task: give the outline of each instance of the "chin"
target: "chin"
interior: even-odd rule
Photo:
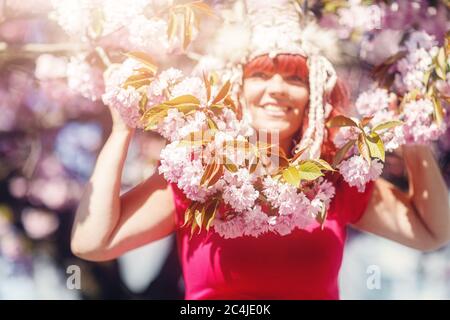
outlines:
[[[280,136],[287,137],[295,133],[301,124],[298,113],[298,109],[288,108],[287,107],[287,111],[277,107],[270,107],[264,108],[251,106],[250,111],[252,116],[252,120],[253,126],[256,130],[278,131]]]
[[[284,120],[280,120],[258,119],[254,119],[252,125],[255,130],[260,131],[273,131],[277,132],[280,139],[288,138],[293,136],[297,130],[292,124]]]

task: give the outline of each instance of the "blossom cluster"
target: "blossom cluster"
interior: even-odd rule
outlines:
[[[348,7],[341,8],[337,10],[338,21],[339,25],[343,27],[340,33],[342,37],[349,37],[351,32],[356,30],[360,32],[363,32],[381,28],[384,12],[383,8],[375,4],[367,6],[362,4],[362,0],[349,0],[348,3]]]
[[[155,18],[151,19],[147,19],[144,14],[150,16],[154,16],[153,7],[153,0],[138,0],[130,2],[126,2],[118,0],[52,0],[53,9],[52,16],[65,32],[72,36],[82,36],[86,40],[93,37],[106,36],[122,28],[132,31],[140,31],[137,33],[129,32],[135,36],[130,40],[135,44],[141,44],[140,34],[141,36],[144,32],[146,36],[152,35],[153,37],[145,40],[150,42],[166,32],[149,32],[149,30],[158,30],[158,25],[165,24],[164,20]]]
[[[398,92],[403,94],[413,90],[418,90],[423,93],[425,93],[426,87],[424,80],[426,72],[431,68],[434,59],[438,52],[438,44],[434,37],[423,31],[417,31],[410,34],[410,36],[403,46],[403,48],[407,53],[405,57],[398,61],[395,67],[397,72],[395,76],[395,88]]]
[[[446,131],[447,126],[445,121],[437,122],[435,118],[435,106],[432,100],[426,97],[413,99],[404,102],[401,108],[397,107],[396,96],[385,89],[373,88],[360,94],[354,105],[360,116],[368,120],[362,125],[367,138],[373,139],[372,143],[378,144],[376,138],[379,137],[379,142],[385,151],[392,151],[405,144],[427,144],[433,141],[437,141]],[[381,174],[383,165],[379,158],[368,161],[358,153],[358,148],[354,147],[349,149],[350,157],[339,164],[339,170],[345,180],[351,185],[357,187],[359,191],[364,191],[364,187],[369,181],[377,179]],[[340,128],[334,139],[334,143],[337,148],[343,148],[352,141],[360,141],[361,128],[357,126],[345,126]]]
[[[412,101],[405,104],[404,108],[403,117],[405,125],[403,126],[404,130],[405,139],[407,143],[413,143],[426,144],[431,141],[436,141],[446,130],[446,123],[442,122],[440,125],[433,120],[434,110],[433,102],[431,100],[424,98],[426,99],[420,99],[416,101]]]
[[[162,61],[170,54],[178,54],[183,53],[187,46],[197,37],[200,16],[206,14],[213,15],[212,10],[209,6],[201,1],[195,1],[187,3],[176,3],[172,1],[160,0],[137,0],[129,3],[119,0],[52,0],[52,9],[50,16],[75,42],[79,42],[74,51],[81,52],[70,58],[66,68],[66,75],[69,88],[84,97],[92,101],[100,100],[105,88],[102,77],[104,70],[110,66],[118,52],[143,51]],[[120,99],[125,103],[137,96],[130,91],[126,92],[120,91]]]
[[[119,65],[112,66],[105,74],[106,92],[102,97],[105,104],[117,109],[129,126],[147,129],[158,111],[163,115],[150,128],[166,138],[168,143],[161,153],[159,171],[167,181],[176,185],[192,203],[208,207],[213,199],[219,199],[220,204],[211,225],[222,237],[229,238],[247,235],[256,237],[265,232],[276,232],[280,234],[287,234],[297,227],[303,227],[315,220],[321,212],[327,209],[335,193],[334,186],[323,178],[319,169],[317,179],[309,179],[308,186],[304,185],[306,180],[296,186],[283,179],[283,175],[278,174],[273,165],[277,159],[272,159],[269,154],[263,159],[261,155],[268,146],[252,141],[257,137],[247,118],[239,118],[233,106],[227,99],[230,85],[219,86],[199,77],[184,75],[180,70],[169,68],[151,77],[151,81],[147,82],[143,85],[133,85],[130,79],[135,79],[139,72],[145,68],[145,64],[133,58],[129,58]],[[262,149],[257,152],[253,148],[258,146]]]
[[[377,88],[372,88],[372,89],[362,92],[358,97],[355,103],[355,106],[359,114],[364,117],[373,117],[369,123],[372,127],[383,122],[395,120],[402,120],[402,117],[398,115],[395,111],[396,96],[385,89]],[[382,130],[380,133],[386,151],[392,151],[396,149],[405,142],[404,126],[399,126],[394,128],[394,130]]]
[[[421,98],[405,102],[400,109],[397,105],[397,99],[396,95],[388,92],[388,90],[375,87],[360,94],[355,103],[355,107],[360,116],[367,119],[363,126],[366,136],[374,139],[374,129],[385,151],[392,151],[405,144],[426,144],[436,140],[446,132],[446,122],[437,123],[434,118],[435,109],[432,101],[428,98]],[[340,163],[339,170],[345,180],[351,185],[357,187],[359,191],[364,191],[365,184],[378,178],[382,171],[383,165],[379,158],[368,161],[358,153],[358,148],[354,147],[349,150],[350,157]],[[334,143],[337,148],[342,148],[351,141],[357,141],[362,130],[356,126],[343,126],[334,137]],[[398,122],[400,125],[390,125]]]
[[[125,81],[125,80],[134,74],[136,69],[140,68],[140,63],[137,61],[130,58],[125,60],[122,64],[117,64],[111,65],[105,73],[105,92],[102,96],[102,101],[107,105],[116,108],[128,126],[133,127],[139,127],[140,125],[139,120],[140,116],[138,107],[141,95],[135,88],[130,86],[125,89],[122,85]]]
[[[87,60],[93,58],[88,54],[71,57],[65,66],[69,87],[93,101],[100,99],[107,105],[117,110],[128,126],[157,132],[169,142],[161,154],[160,173],[171,183],[175,184],[195,205],[186,220],[200,227],[211,224],[222,236],[230,238],[245,235],[257,236],[269,231],[285,234],[315,219],[320,219],[334,195],[334,187],[322,178],[323,163],[309,163],[308,169],[316,170],[306,185],[300,166],[289,164],[282,170],[275,170],[259,156],[260,150],[249,141],[256,136],[248,121],[238,117],[230,101],[226,101],[221,88],[195,76],[186,76],[179,69],[170,68],[158,73],[141,59],[129,58],[120,64],[109,64],[100,49],[99,57],[107,68],[102,80],[102,70]],[[355,105],[362,120],[349,120],[360,125],[344,125],[335,137],[335,145],[347,152],[335,166],[348,184],[363,192],[367,183],[378,178],[383,168],[385,150],[391,151],[406,143],[426,143],[437,139],[446,129],[445,123],[436,121],[436,102],[428,93],[427,74],[433,66],[439,52],[438,41],[425,31],[414,31],[401,44],[402,32],[385,33],[379,28],[391,21],[395,8],[373,2],[352,0],[336,11],[338,23],[348,32],[343,38],[352,38],[356,31],[363,35],[361,50],[367,53],[367,59],[376,60],[380,57],[368,57],[376,46],[376,41],[388,43],[394,33],[397,39],[382,55],[404,52],[387,72],[394,75],[392,90],[395,94],[385,89],[373,88],[361,94]],[[197,30],[188,26],[191,21],[194,26],[193,8],[184,8],[184,40],[176,26],[183,14],[174,10],[163,1],[141,0],[128,4],[118,0],[101,0],[85,1],[62,0],[53,2],[54,8],[53,17],[66,32],[73,36],[82,36],[85,42],[100,43],[99,39],[120,34],[127,49],[145,51],[155,56],[174,51],[175,47],[185,46],[196,35]],[[448,96],[448,76],[436,82],[436,89],[442,96]],[[212,219],[209,210],[217,204],[233,214],[222,214],[214,209]],[[261,40],[270,42],[276,41],[276,30]],[[43,66],[36,73],[45,78]],[[367,32],[375,36],[368,40]],[[412,98],[410,92],[418,93]],[[401,104],[396,101],[404,98]]]

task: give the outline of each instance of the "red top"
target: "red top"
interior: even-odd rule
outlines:
[[[357,222],[366,209],[373,187],[373,182],[367,184],[365,193],[359,193],[355,187],[351,187],[341,179],[336,184],[336,194],[331,203],[323,231],[316,222],[304,229],[295,229],[291,234],[281,236],[271,232],[261,235],[257,238],[248,236],[232,239],[224,239],[212,230],[208,233],[194,234],[190,240],[190,227],[181,228],[184,218],[184,212],[189,202],[175,184],[171,184],[176,207],[177,235],[178,252],[183,271],[186,299],[306,299],[339,299],[338,275],[341,265],[346,234],[346,224]]]

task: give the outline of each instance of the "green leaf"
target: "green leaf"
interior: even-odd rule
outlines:
[[[177,145],[177,146],[181,147],[185,147],[202,146],[206,144],[206,142],[201,140],[200,141],[186,140],[180,140]]]
[[[192,209],[193,205],[190,205],[185,211],[184,218],[184,222],[182,226],[183,227],[184,227],[190,223],[191,223],[193,215],[191,214],[193,213]]]
[[[195,111],[199,109],[199,106],[195,104],[180,104],[172,107],[175,108],[180,112],[184,113],[186,115],[192,114]]]
[[[205,217],[205,205],[202,205],[201,208],[201,210],[196,210],[194,213],[194,218],[196,223],[199,227],[199,232],[197,233],[200,233],[202,229],[204,217]]]
[[[238,168],[229,158],[225,157],[224,161],[225,161],[224,165],[227,170],[234,173],[238,171]]]
[[[205,168],[205,170],[202,176],[200,183],[201,186],[205,185],[207,181],[211,178],[214,173],[214,172],[216,169],[217,164],[215,163],[209,163]]]
[[[150,107],[152,108],[147,109],[143,115],[144,119],[146,117],[150,117],[159,113],[162,111],[166,111],[167,112],[169,108],[169,106],[162,104],[158,105],[157,105]]]
[[[183,45],[183,49],[186,50],[192,39],[193,24],[195,19],[193,10],[191,8],[187,7],[185,8],[184,17],[184,32]]]
[[[172,108],[179,110],[178,111],[187,115],[194,113],[195,111],[199,109],[199,107],[197,104],[187,103],[185,104],[180,104],[172,106],[169,107]]]
[[[164,103],[164,104],[172,106],[180,105],[185,104],[194,104],[199,105],[200,103],[199,99],[192,95],[182,95],[165,102]]]
[[[223,103],[235,113],[237,114],[238,113],[238,109],[237,109],[236,105],[233,100],[230,96],[226,96],[223,102]]]
[[[201,1],[197,1],[190,3],[191,6],[212,17],[217,17],[211,7],[205,3]]]
[[[442,105],[440,101],[437,97],[433,97],[432,102],[433,100],[434,111],[434,115],[436,122],[439,126],[442,124],[444,117],[444,113]]]
[[[361,121],[360,120],[360,124],[361,128],[362,128],[367,125],[370,121],[371,120],[373,119],[373,116],[369,116],[367,117],[363,117]]]
[[[147,77],[152,78],[153,78],[154,74],[150,72],[148,68],[144,67],[142,67],[140,68],[134,69],[134,72],[136,72],[136,74],[146,75]]]
[[[324,10],[325,12],[334,13],[340,8],[348,7],[348,5],[347,1],[343,0],[329,0],[327,1],[323,1],[324,3]]]
[[[167,110],[162,110],[160,112],[150,116],[145,116],[144,119],[145,130],[152,130],[156,129],[156,127],[167,115]]]
[[[192,201],[189,205],[185,212],[184,220],[184,224],[181,226],[184,227],[190,224],[190,223],[195,224],[194,220],[194,216],[195,212],[201,208],[202,204],[202,203],[194,201]]]
[[[139,102],[139,109],[142,114],[145,112],[148,101],[148,99],[147,94],[143,94],[140,101]]]
[[[442,46],[439,50],[437,57],[437,64],[440,69],[442,69],[443,72],[445,75],[447,66],[445,50]],[[445,80],[444,78],[443,80]]]
[[[230,81],[227,81],[222,87],[215,98],[213,100],[211,104],[215,104],[221,101],[228,95],[231,85]]]
[[[224,171],[224,167],[222,164],[218,164],[217,170],[216,170],[211,178],[208,182],[207,187],[213,186],[214,184],[218,182],[221,177],[223,176]]]
[[[136,60],[140,62],[153,74],[157,73],[157,69],[156,65],[150,55],[147,54],[143,52],[139,52],[135,51],[133,52],[129,52],[124,55],[128,57]]]
[[[291,161],[294,163],[296,163],[297,159],[299,159],[304,152],[309,148],[307,147],[304,148],[300,150],[292,157]]]
[[[168,25],[167,34],[169,41],[172,40],[176,33],[177,29],[177,16],[172,12],[170,12],[169,17],[169,21]]]
[[[436,66],[435,71],[437,76],[441,79],[445,81],[446,79],[446,74],[440,66]]]
[[[204,222],[206,230],[209,231],[211,224],[212,223],[214,219],[219,205],[219,201],[216,199],[215,199],[211,201],[206,205],[205,213]]]
[[[322,159],[316,159],[318,160],[312,159],[311,160],[307,160],[314,163],[322,170],[332,171],[336,171],[336,170],[332,168],[332,167],[329,163]]]
[[[429,70],[425,72],[423,82],[428,89],[428,85],[432,71],[433,70]]]
[[[259,158],[255,156],[251,158],[248,166],[250,174],[253,174],[257,168],[257,166],[258,168]]]
[[[209,110],[210,110],[218,117],[220,117],[222,113],[224,107],[223,105],[215,104],[210,106],[209,105]]]
[[[323,203],[322,203],[321,207],[321,211],[318,214],[316,218],[316,220],[320,223],[321,227],[322,231],[323,230],[325,222],[327,217],[328,211]]]
[[[358,137],[358,143],[357,143],[360,154],[370,163],[371,163],[371,157],[370,152],[365,136],[365,134],[361,133]]]
[[[321,171],[320,167],[317,164],[312,161],[307,160],[307,161],[300,163],[298,167],[299,167],[300,179],[303,180],[307,180],[309,181],[314,180],[324,175]]]
[[[299,171],[296,167],[289,167],[285,169],[284,169],[282,173],[282,175],[285,181],[290,184],[296,187],[300,187],[299,186],[301,179]]]
[[[371,130],[375,132],[380,131],[386,129],[390,129],[400,125],[403,125],[403,122],[398,120],[391,120],[393,121],[389,121],[378,124]]]
[[[201,179],[200,185],[208,187],[214,185],[220,178],[223,174],[224,165],[215,163],[214,162],[209,164],[205,167],[205,171]]]
[[[211,84],[207,75],[205,74],[207,73],[203,73],[203,79],[206,91],[207,99],[208,103],[209,102],[211,95]]]
[[[349,140],[342,148],[337,151],[335,156],[333,160],[333,167],[336,167],[345,157],[348,151],[352,148],[356,141],[357,140]]]
[[[105,20],[103,10],[100,8],[94,8],[92,12],[92,21],[91,28],[93,35],[94,38],[97,38],[101,36],[103,32],[103,27]]]
[[[253,146],[248,142],[250,141],[242,140],[233,139],[235,140],[230,140],[224,141],[224,145],[223,143],[224,148],[228,149],[229,148],[232,150],[238,150],[242,149],[246,151],[249,151],[253,149]]]
[[[208,117],[207,119],[208,127],[211,129],[216,129],[217,131],[218,127],[217,125],[214,121],[214,120]]]
[[[417,100],[421,95],[421,94],[420,90],[416,89],[411,90],[408,94],[410,99],[413,100]],[[404,98],[403,100],[405,100]]]
[[[194,233],[198,227],[197,222],[196,224],[196,219],[194,219],[196,218],[192,219],[191,230],[190,240],[191,240]],[[199,211],[197,209],[194,213],[194,217],[195,215],[195,213]]]
[[[351,126],[358,127],[357,123],[350,118],[342,115],[339,115],[334,117],[327,122],[327,126],[330,128],[337,127],[342,127]]]
[[[385,160],[385,155],[384,144],[382,140],[378,134],[374,132],[373,131],[366,139],[367,144],[372,158],[377,158],[381,160],[383,163]]]
[[[123,86],[125,89],[129,87],[130,86],[135,87],[133,88],[138,89],[143,86],[149,85],[151,82],[151,78],[149,78],[149,76],[145,74],[136,74],[138,75],[133,75],[128,78],[123,85]]]
[[[214,132],[217,130],[210,129],[212,130],[202,131],[198,131],[192,132],[185,136],[181,139],[178,145],[183,146],[198,146],[205,145],[213,140],[214,136]]]
[[[215,130],[211,130],[205,131],[199,130],[201,131],[197,131],[191,132],[182,138],[182,141],[200,141],[209,142],[213,140]]]

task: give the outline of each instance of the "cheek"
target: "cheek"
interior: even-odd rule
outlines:
[[[305,87],[297,87],[299,86],[289,89],[290,100],[296,107],[295,111],[295,116],[290,118],[289,120],[291,127],[299,128],[303,122],[303,120],[305,115],[305,111],[309,102],[309,90]]]
[[[305,87],[297,87],[291,88],[289,91],[291,101],[295,104],[300,111],[304,110],[309,101],[309,90]]]
[[[257,81],[248,80],[244,82],[243,86],[243,90],[242,94],[246,101],[250,103],[254,103],[258,102],[261,98],[263,94],[264,90],[264,86],[261,82]]]

